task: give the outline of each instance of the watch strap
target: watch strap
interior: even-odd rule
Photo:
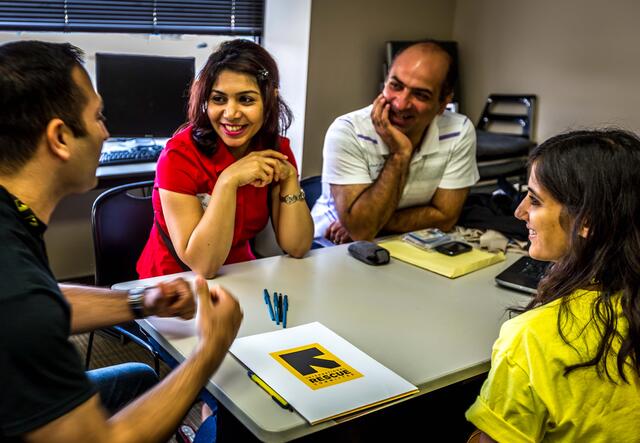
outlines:
[[[127,299],[128,305],[135,319],[140,319],[144,318],[144,297],[146,288],[139,288],[134,288],[128,291],[128,297]]]

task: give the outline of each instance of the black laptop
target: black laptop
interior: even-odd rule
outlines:
[[[495,281],[500,285],[508,288],[533,294],[536,293],[538,284],[544,275],[550,263],[533,259],[525,256],[519,259],[501,273],[495,277]]]

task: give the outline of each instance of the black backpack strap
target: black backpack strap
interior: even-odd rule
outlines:
[[[189,271],[191,270],[178,256],[172,243],[170,238],[166,232],[162,228],[158,223],[157,219],[154,219],[155,224],[158,231],[165,245],[174,259],[183,271]]]

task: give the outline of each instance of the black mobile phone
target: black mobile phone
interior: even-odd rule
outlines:
[[[436,251],[446,255],[453,256],[461,254],[467,252],[471,251],[472,247],[465,243],[457,241],[453,241],[440,245],[435,248]]]

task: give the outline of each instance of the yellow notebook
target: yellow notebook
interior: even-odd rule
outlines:
[[[473,248],[472,251],[454,256],[449,256],[433,251],[429,251],[419,248],[399,239],[394,240],[384,241],[379,244],[388,250],[391,256],[408,263],[451,278],[455,278],[499,262],[505,260],[505,255],[502,253],[490,253]]]

